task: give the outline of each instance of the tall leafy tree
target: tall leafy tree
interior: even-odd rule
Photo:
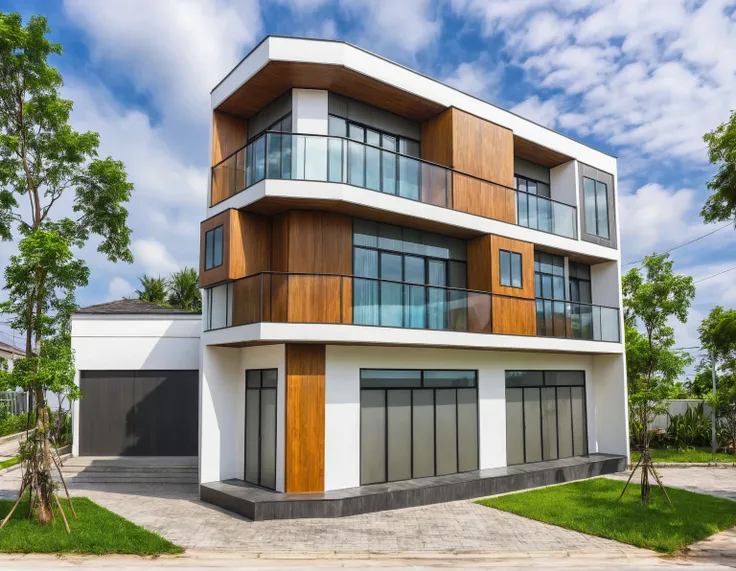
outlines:
[[[709,223],[736,219],[736,111],[732,111],[729,120],[703,136],[708,146],[708,154],[710,162],[718,167],[718,171],[708,183],[710,194],[701,212],[705,222]]]
[[[708,385],[709,391],[706,397],[709,403],[716,412],[721,431],[731,448],[736,451],[736,310],[726,310],[720,306],[716,306],[702,322],[698,329],[702,346],[707,349],[716,357],[717,385],[715,395],[712,391],[711,384]]]
[[[167,296],[167,291],[168,287],[166,279],[160,277],[153,277],[144,274],[143,276],[139,278],[140,285],[140,289],[135,290],[138,299],[161,305],[165,305]]]
[[[673,328],[667,324],[672,317],[683,323],[687,322],[687,314],[695,295],[695,287],[691,277],[675,274],[668,254],[646,256],[641,268],[633,268],[622,279],[626,327],[627,367],[629,390],[629,405],[632,418],[631,424],[638,432],[637,441],[641,450],[641,499],[643,504],[648,505],[650,491],[649,474],[658,479],[651,463],[648,426],[655,416],[665,411],[663,401],[671,395],[674,389],[674,382],[691,360],[687,354],[673,349],[675,342]]]
[[[168,281],[169,291],[167,302],[170,306],[183,309],[190,311],[201,311],[202,304],[201,293],[199,287],[199,277],[197,271],[193,268],[186,267],[181,270],[173,273]]]
[[[63,82],[61,73],[49,64],[50,58],[62,55],[62,46],[48,40],[49,28],[45,17],[34,16],[24,25],[19,13],[0,13],[0,236],[5,240],[19,239],[18,250],[4,271],[8,300],[0,305],[0,311],[10,316],[11,327],[25,334],[26,359],[17,362],[12,373],[3,373],[1,382],[7,386],[19,386],[34,393],[36,425],[28,441],[21,446],[21,457],[24,467],[19,499],[27,491],[31,494],[33,510],[41,523],[50,523],[54,518],[53,501],[59,506],[52,470],[52,457],[49,444],[49,411],[44,395],[44,387],[74,389],[71,353],[49,341],[63,334],[64,325],[76,307],[75,290],[87,284],[89,271],[85,263],[73,254],[94,235],[98,240],[97,250],[113,262],[132,262],[126,204],[133,190],[122,163],[111,158],[98,158],[99,135],[93,132],[77,132],[68,124],[73,102],[61,98],[59,92]]]

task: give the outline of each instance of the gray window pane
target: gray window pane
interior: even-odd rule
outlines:
[[[476,386],[476,371],[444,370],[428,370],[424,372],[424,386],[428,388],[446,388],[455,387],[459,388]]]
[[[265,388],[277,388],[277,381],[278,371],[274,369],[268,370],[263,370],[262,375],[262,386]]]
[[[534,388],[524,388],[524,413],[526,462],[542,461],[541,428],[540,389]]]
[[[579,293],[580,301],[584,303],[592,303],[592,299],[591,284],[589,281],[579,281]]]
[[[404,322],[402,326],[412,328],[426,328],[427,306],[427,288],[424,286],[410,286],[403,286],[405,296],[404,305]]]
[[[411,479],[411,390],[388,390],[387,394],[388,418],[388,481]]]
[[[382,185],[381,190],[386,193],[393,194],[397,194],[397,157],[392,153],[384,151],[381,151],[382,171]]]
[[[422,389],[413,391],[413,478],[434,476],[434,408],[433,389]]]
[[[364,145],[358,143],[348,142],[348,184],[363,187],[365,180],[364,176],[365,172],[365,149]]]
[[[412,256],[405,256],[404,261],[404,281],[406,282],[418,284],[425,284],[425,266],[423,258]],[[435,285],[445,285],[443,284],[432,284]],[[441,263],[444,268],[444,263],[440,262]]]
[[[419,187],[420,165],[419,161],[407,157],[399,156],[399,192],[400,196],[414,200],[419,200]]]
[[[220,266],[223,262],[223,226],[214,229],[214,243],[213,266]]]
[[[328,181],[333,182],[343,182],[343,169],[344,141],[340,139],[328,139]]]
[[[542,289],[542,297],[546,299],[553,299],[553,292],[552,277],[547,275],[541,275]]]
[[[517,253],[511,253],[511,273],[512,279],[511,283],[512,287],[521,288],[522,286],[522,256]]]
[[[261,384],[261,370],[247,370],[246,373],[246,388],[260,388]]]
[[[380,176],[380,155],[381,151],[377,149],[369,147],[366,147],[365,151],[366,155],[366,187],[373,190],[380,190],[381,179]]]
[[[534,181],[529,180],[527,183],[527,191],[531,194],[537,194],[537,183]]]
[[[542,388],[542,404],[543,442],[543,449],[544,461],[558,458],[557,449],[557,429],[556,406],[555,388]]]
[[[452,389],[437,389],[436,394],[436,457],[437,475],[443,475],[457,472],[457,442],[456,391]]]
[[[276,485],[276,397],[277,390],[274,389],[261,389],[261,484],[262,486],[274,489]]]
[[[214,238],[214,235],[212,231],[205,232],[205,271],[213,267]]]
[[[543,384],[543,371],[506,371],[505,375],[506,387],[529,387],[536,386],[541,387]]]
[[[581,387],[573,387],[571,390],[573,429],[573,446],[574,456],[587,454],[587,429],[585,421],[585,412],[584,389]]]
[[[245,481],[258,485],[259,471],[259,452],[258,448],[260,419],[259,414],[259,396],[260,390],[256,389],[246,389],[246,396],[245,427]]]
[[[385,453],[385,391],[379,390],[361,390],[361,446],[360,450],[361,460],[361,485],[380,482],[384,482],[386,478]]]
[[[537,193],[539,196],[543,196],[549,198],[550,196],[550,187],[546,183],[538,182],[537,185]]]
[[[348,136],[349,138],[362,143],[365,139],[365,132],[364,128],[354,124],[350,123],[348,125]]]
[[[458,471],[462,471],[478,470],[478,429],[477,406],[477,389],[457,389],[458,438]]]
[[[547,371],[545,374],[545,386],[567,386],[571,385],[578,386],[584,386],[585,376],[584,371]]]
[[[598,235],[605,238],[609,238],[608,223],[607,187],[604,183],[596,182],[596,216]]]
[[[559,447],[559,458],[571,457],[573,453],[572,428],[572,418],[570,398],[570,387],[557,387],[557,394],[558,431]]]
[[[379,325],[379,281],[359,279],[353,279],[353,323],[357,325]]]
[[[341,137],[345,137],[347,133],[346,130],[346,123],[344,119],[337,117],[333,116],[329,116],[328,123],[328,131],[329,135],[337,136]]]
[[[378,247],[378,231],[377,222],[357,218],[353,220],[353,238],[354,246],[359,246]]]
[[[401,227],[387,224],[378,224],[378,237],[379,235],[378,247],[382,249],[396,251],[400,252],[404,251],[404,246]]]
[[[391,151],[397,151],[397,143],[395,137],[389,135],[383,134],[382,139],[381,145],[382,147]]]
[[[378,278],[378,252],[356,247],[354,250],[354,275],[361,277]]]
[[[500,267],[500,284],[503,286],[511,286],[511,268],[510,253],[502,250],[500,253],[499,261]]]
[[[381,273],[380,278],[388,280],[402,281],[402,256],[383,252],[381,254],[381,265],[380,269]]]
[[[375,369],[361,369],[360,376],[361,388],[375,388],[379,387],[388,388],[403,388],[421,387],[421,371],[417,370],[397,370]]]
[[[556,276],[554,276],[552,280],[552,290],[553,299],[565,300],[564,283],[564,278]]]
[[[395,327],[402,327],[403,323],[402,312],[403,307],[402,300],[403,287],[401,283],[380,282],[380,323],[382,326]]]
[[[524,460],[523,423],[522,398],[522,389],[511,388],[506,390],[506,439],[507,465],[523,464]]]
[[[584,205],[585,227],[586,233],[596,235],[596,216],[595,193],[595,180],[585,177],[583,178],[584,188]]]

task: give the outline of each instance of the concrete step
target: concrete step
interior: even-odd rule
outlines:
[[[83,474],[79,474],[71,477],[65,477],[65,482],[77,484],[79,483],[96,484],[110,483],[129,484],[198,484],[198,479],[196,475],[179,477],[162,475],[156,478],[152,478],[148,476],[122,476],[114,475],[92,476],[87,476]]]
[[[198,459],[194,457],[75,457],[65,460],[62,470],[65,479],[71,483],[87,483],[94,484],[98,483],[173,484],[196,484],[198,480]]]

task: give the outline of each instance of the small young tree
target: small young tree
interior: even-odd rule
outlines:
[[[170,306],[183,309],[190,311],[201,311],[202,301],[199,286],[199,277],[197,271],[193,268],[186,267],[181,270],[172,274],[168,282],[169,288],[169,293],[167,301]]]
[[[19,253],[11,258],[5,270],[5,286],[9,299],[0,305],[0,312],[10,315],[10,326],[25,335],[26,358],[16,361],[13,373],[2,375],[4,383],[14,384],[33,393],[35,406],[35,428],[21,450],[24,473],[18,500],[29,490],[32,500],[32,511],[43,524],[54,520],[53,499],[60,506],[55,491],[49,442],[49,412],[44,395],[45,386],[63,386],[73,392],[70,355],[44,341],[62,333],[66,321],[75,308],[75,289],[87,285],[89,271],[84,262],[75,258],[73,248],[81,248],[93,234],[101,238],[97,249],[111,261],[132,262],[126,204],[132,190],[122,163],[111,158],[97,159],[99,136],[94,132],[78,133],[68,124],[73,102],[60,98],[61,74],[48,64],[49,57],[62,54],[61,46],[48,40],[49,27],[45,18],[34,15],[24,27],[20,14],[0,12],[0,237],[7,240],[19,238]]]
[[[140,289],[135,290],[138,299],[160,305],[164,305],[166,303],[167,291],[167,283],[165,279],[159,276],[155,278],[147,275],[144,275],[139,278],[140,285]]]
[[[636,421],[634,425],[639,429],[638,442],[641,452],[641,459],[632,472],[630,480],[637,468],[641,465],[641,502],[648,506],[650,491],[649,477],[651,473],[667,496],[651,462],[648,427],[656,415],[664,411],[663,401],[672,394],[674,382],[691,360],[686,354],[674,350],[674,331],[667,323],[671,317],[686,323],[688,310],[695,295],[695,289],[692,278],[674,274],[668,254],[646,256],[643,264],[644,276],[639,268],[632,269],[622,279],[626,323],[627,371],[628,375],[630,412]],[[642,327],[641,332],[634,327]]]

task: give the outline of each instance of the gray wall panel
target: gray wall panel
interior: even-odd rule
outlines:
[[[329,113],[393,134],[417,140],[421,140],[421,125],[418,123],[390,112],[350,98],[330,92],[328,100],[328,109]]]

